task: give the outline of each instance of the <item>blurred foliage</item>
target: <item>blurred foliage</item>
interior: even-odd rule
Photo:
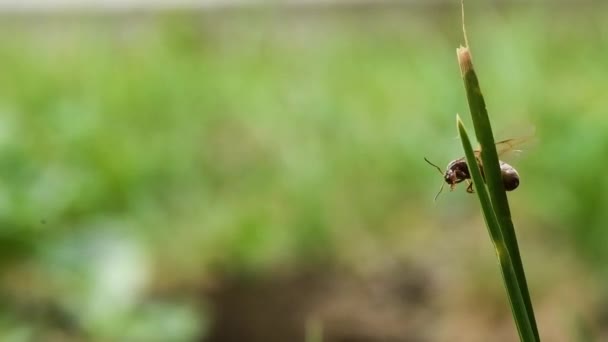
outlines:
[[[461,41],[458,9],[433,12],[406,10],[377,10],[342,12],[308,10],[302,13],[274,10],[201,14],[177,13],[123,17],[80,17],[6,18],[0,31],[0,251],[2,263],[2,293],[9,298],[0,313],[1,340],[18,341],[65,334],[103,340],[131,340],[167,334],[166,340],[188,339],[204,332],[207,316],[201,301],[183,291],[158,299],[152,295],[155,288],[202,283],[217,269],[248,271],[307,263],[356,263],[373,255],[400,253],[425,234],[432,238],[443,227],[467,226],[478,215],[475,200],[460,189],[431,202],[441,178],[423,162],[423,155],[441,164],[460,156],[453,114],[467,110],[454,50]],[[590,7],[577,12],[537,7],[506,9],[484,8],[468,12],[469,35],[476,64],[495,127],[535,126],[540,143],[515,162],[522,176],[522,186],[511,197],[516,224],[533,237],[522,256],[536,243],[579,255],[599,279],[608,276],[603,266],[607,261],[608,182],[601,177],[608,151],[605,82],[608,77],[608,12]],[[504,138],[519,134],[505,131]]]

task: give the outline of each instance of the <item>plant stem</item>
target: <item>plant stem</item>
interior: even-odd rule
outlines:
[[[514,269],[511,256],[505,242],[500,225],[494,210],[479,166],[469,138],[463,123],[457,114],[457,126],[462,143],[468,167],[475,189],[480,201],[485,222],[496,252],[500,266],[512,311],[521,341],[538,341],[534,334],[533,327],[527,311],[515,270]]]
[[[536,340],[540,340],[526,279],[513,224],[506,192],[503,185],[501,169],[490,122],[485,103],[473,65],[468,47],[462,47],[457,50],[458,59],[464,83],[476,136],[481,148],[481,160],[484,167],[484,174],[491,202],[509,253],[511,257],[514,270],[521,290],[527,313],[530,319]]]

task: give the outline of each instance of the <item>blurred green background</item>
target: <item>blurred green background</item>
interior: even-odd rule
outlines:
[[[442,178],[422,160],[425,156],[442,166],[462,155],[455,128],[455,113],[462,113],[472,129],[454,50],[463,42],[458,4],[426,5],[371,4],[355,6],[249,6],[210,10],[4,14],[0,29],[0,341],[513,341],[517,338],[494,254],[476,200],[460,187],[432,202]],[[510,162],[521,172],[521,186],[509,196],[541,334],[545,342],[608,338],[608,181],[602,176],[608,161],[608,7],[594,2],[581,5],[538,3],[534,5],[468,6],[467,24],[474,60],[498,138],[509,138],[528,133],[525,127],[535,127],[538,143]]]

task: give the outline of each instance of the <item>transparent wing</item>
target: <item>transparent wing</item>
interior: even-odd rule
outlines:
[[[533,140],[533,136],[527,136],[525,137],[515,138],[503,140],[499,141],[495,143],[498,155],[501,156],[507,153],[512,151],[516,151],[524,145]]]
[[[502,140],[495,143],[496,149],[497,149],[497,153],[499,157],[504,155],[510,152],[522,152],[517,149],[523,146],[523,145],[527,145],[534,140],[534,136],[524,136],[526,137],[521,137]],[[481,152],[481,147],[475,151],[475,155],[479,156]]]

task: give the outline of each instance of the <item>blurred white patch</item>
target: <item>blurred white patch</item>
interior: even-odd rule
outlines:
[[[123,236],[104,236],[94,241],[91,263],[91,285],[88,298],[88,312],[95,321],[108,319],[118,314],[123,314],[130,310],[137,302],[149,278],[149,265],[143,251],[138,243]]]

